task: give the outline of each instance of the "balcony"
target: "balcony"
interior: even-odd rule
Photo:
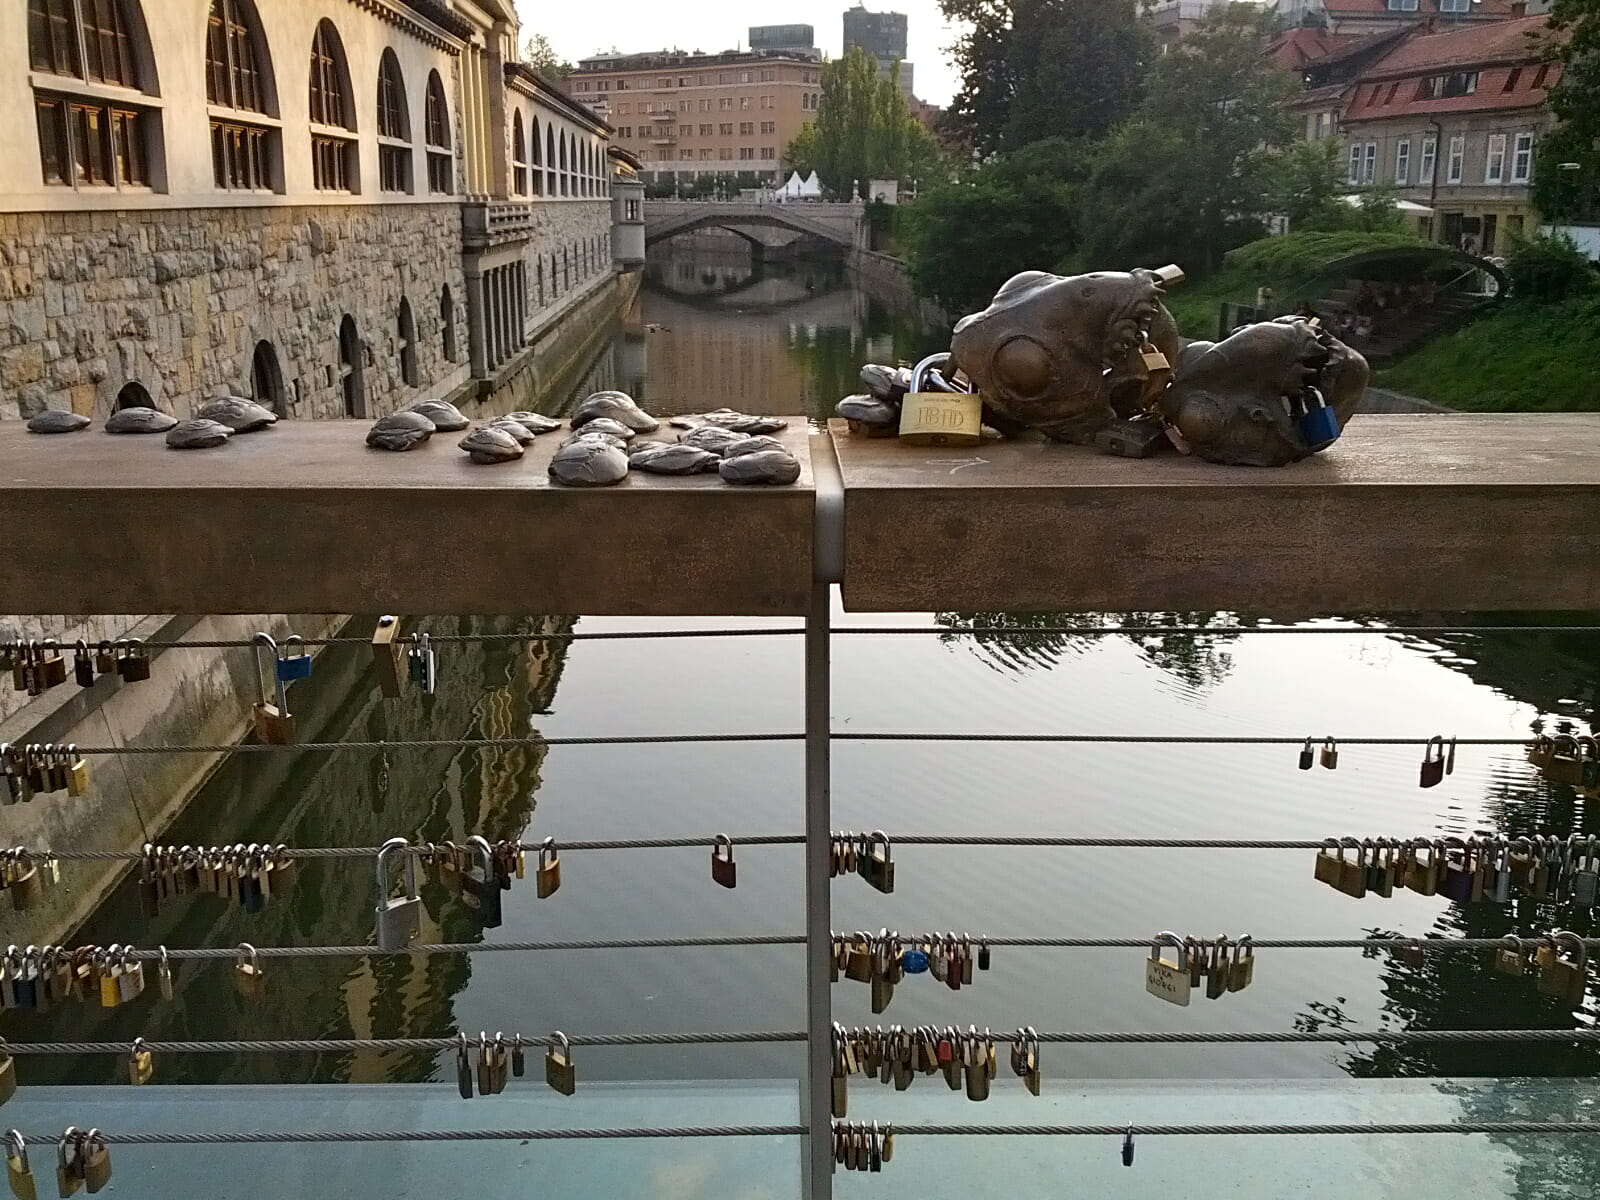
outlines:
[[[531,203],[518,201],[468,202],[462,205],[463,245],[465,250],[475,252],[508,242],[528,240],[535,230],[534,209]]]

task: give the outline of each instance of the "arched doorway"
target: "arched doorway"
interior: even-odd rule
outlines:
[[[269,341],[262,340],[257,343],[253,354],[251,372],[252,398],[259,404],[280,416],[287,416],[282,377],[274,347]]]
[[[362,348],[354,317],[346,313],[341,323],[339,334],[340,360],[340,371],[345,414],[347,418],[363,419],[366,415],[363,381],[362,358]]]
[[[136,381],[129,381],[119,390],[114,407],[118,411],[133,407],[142,407],[155,408],[153,401],[145,386]]]

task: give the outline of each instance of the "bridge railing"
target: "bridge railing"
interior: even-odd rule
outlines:
[[[1074,448],[1005,443],[959,452],[914,449],[794,421],[783,436],[805,468],[792,488],[739,490],[710,477],[629,479],[613,490],[560,490],[547,481],[548,440],[511,465],[475,467],[442,438],[405,455],[378,454],[362,447],[363,422],[284,423],[213,452],[173,454],[153,439],[29,435],[16,425],[0,428],[0,511],[9,534],[0,579],[8,608],[42,611],[585,613],[803,616],[805,653],[804,730],[746,736],[805,744],[805,829],[770,840],[805,846],[805,933],[758,940],[806,947],[805,1029],[669,1035],[680,1040],[804,1040],[808,1053],[801,1121],[767,1125],[506,1129],[311,1129],[249,1133],[119,1131],[114,1108],[89,1114],[112,1145],[191,1140],[348,1141],[805,1137],[806,1196],[828,1200],[836,1151],[882,1169],[882,1129],[840,1127],[850,1091],[830,998],[836,946],[830,895],[840,860],[831,802],[831,748],[837,740],[918,740],[919,732],[835,731],[831,718],[832,593],[851,611],[1188,611],[1209,609],[1338,612],[1600,608],[1600,560],[1590,544],[1600,509],[1600,415],[1535,417],[1363,417],[1333,452],[1284,471],[1230,470],[1191,460],[1129,461]],[[1468,1133],[1576,1135],[1600,1132],[1592,1120],[1222,1125],[1145,1124],[1111,1124],[901,1126],[903,1144],[944,1137],[1019,1134],[1117,1139],[1130,1166],[1134,1137]],[[264,956],[541,952],[545,943],[474,943],[376,951],[372,946],[261,948]],[[1363,937],[1327,940],[1327,946],[1433,954],[1482,953],[1478,940]],[[1144,940],[990,938],[992,946],[1126,947],[1144,958]],[[1495,1035],[1592,1041],[1600,1032],[1566,1030],[1487,1032]],[[92,1053],[104,1048],[13,1042],[8,1053]],[[340,747],[261,744],[243,748],[258,754],[330,753]],[[1398,1040],[1406,1031],[1353,1032],[1326,1030],[1328,1040]],[[1017,740],[1020,735],[989,729],[939,736],[947,740]],[[184,948],[172,957],[233,959],[233,950]],[[657,942],[625,938],[579,945],[616,951]],[[893,890],[881,867],[856,866],[881,891]],[[272,1052],[278,1048],[214,1043],[213,1052]],[[1470,1039],[1486,1032],[1418,1031],[1417,1037]],[[566,1058],[553,1054],[547,1077],[559,1088]],[[82,755],[125,754],[131,749],[82,746]],[[1393,741],[1424,743],[1431,731],[1409,730]],[[531,736],[502,742],[551,745],[564,741]],[[157,951],[129,951],[155,971]],[[1249,740],[1297,745],[1299,734]],[[1068,1031],[1046,1041],[1096,1037]],[[412,1049],[449,1048],[448,1037]]]

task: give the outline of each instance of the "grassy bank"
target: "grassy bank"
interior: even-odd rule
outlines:
[[[1600,296],[1551,304],[1510,301],[1458,330],[1437,339],[1378,376],[1376,384],[1454,408],[1488,412],[1537,412],[1600,411]]]

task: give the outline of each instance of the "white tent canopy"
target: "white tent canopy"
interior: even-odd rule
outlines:
[[[780,194],[787,197],[798,197],[804,194],[804,183],[797,172],[792,172],[790,178],[779,190]]]
[[[1395,199],[1393,203],[1395,210],[1402,215],[1424,216],[1433,215],[1435,210],[1428,206],[1401,199]],[[1343,201],[1353,207],[1360,207],[1363,199],[1362,195],[1358,193],[1350,193],[1341,197]]]
[[[822,193],[822,187],[817,173],[815,169],[801,185],[800,195],[804,197],[820,197]]]

